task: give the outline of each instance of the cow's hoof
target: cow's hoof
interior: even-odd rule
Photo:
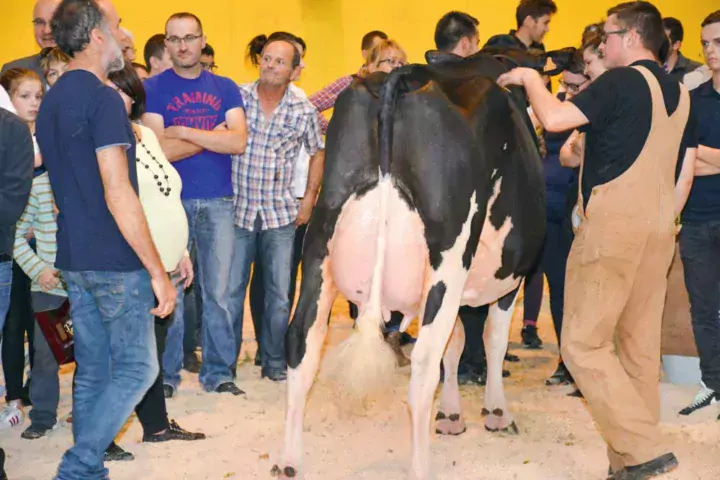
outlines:
[[[483,414],[486,415],[485,423],[485,427],[487,431],[495,433],[499,432],[517,435],[519,431],[515,423],[512,419],[510,415],[506,415],[506,412],[499,408],[495,408],[491,413],[488,409],[483,409]]]
[[[287,466],[282,470],[278,465],[274,465],[271,471],[271,475],[277,478],[284,479],[295,478],[297,475],[297,471],[294,467]]]
[[[451,435],[456,436],[466,432],[466,425],[463,416],[460,414],[454,414],[446,415],[442,412],[438,412],[436,419],[436,433],[443,435]]]

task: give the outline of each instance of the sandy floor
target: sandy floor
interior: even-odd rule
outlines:
[[[460,387],[469,431],[456,438],[434,436],[432,443],[433,465],[437,479],[521,479],[525,480],[604,479],[607,469],[604,446],[582,401],[564,396],[568,388],[548,389],[543,380],[554,371],[557,349],[546,305],[541,315],[540,334],[545,342],[544,350],[532,352],[519,348],[519,331],[522,315],[521,301],[513,322],[510,349],[521,357],[521,363],[507,364],[513,375],[506,382],[506,392],[521,431],[518,437],[493,436],[484,430],[481,415],[483,389],[473,386]],[[177,396],[168,402],[169,413],[183,428],[206,432],[208,440],[192,443],[140,444],[142,430],[136,418],[131,418],[118,443],[135,454],[135,461],[109,464],[112,479],[267,479],[282,441],[285,385],[259,380],[259,370],[249,362],[255,348],[250,320],[246,322],[248,339],[241,355],[245,362],[239,370],[239,385],[248,392],[247,399],[201,393],[196,376],[183,371],[183,381]],[[322,385],[312,390],[305,426],[305,478],[309,480],[359,479],[387,480],[404,479],[410,451],[409,413],[406,398],[409,369],[400,369],[385,401],[364,415],[348,414],[331,401]],[[674,414],[694,395],[695,388],[662,384],[663,411],[662,428],[682,467],[666,479],[713,480],[720,478],[720,422],[715,420],[719,410],[714,406],[685,419]],[[6,469],[11,480],[51,479],[62,454],[72,443],[71,429],[61,426],[44,439],[29,441],[19,438],[27,423],[22,426],[0,432],[0,445],[7,451]],[[333,345],[351,332],[345,302],[337,301],[328,340]],[[62,374],[61,418],[69,413],[71,373]]]

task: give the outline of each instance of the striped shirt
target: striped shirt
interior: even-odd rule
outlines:
[[[316,110],[308,100],[300,97],[289,87],[270,119],[265,119],[261,106],[256,82],[240,86],[240,91],[243,97],[248,133],[247,147],[244,154],[233,157],[233,186],[235,197],[235,224],[252,232],[258,213],[262,221],[262,230],[284,227],[295,221],[298,213],[298,202],[293,190],[294,170],[300,149],[303,145],[308,155],[313,156],[324,147]]]
[[[57,252],[57,243],[56,238],[57,226],[56,217],[53,210],[54,202],[53,195],[50,185],[48,173],[46,172],[33,179],[32,187],[28,203],[24,212],[17,224],[14,246],[14,258],[17,263],[32,281],[31,291],[43,291],[37,282],[39,276],[44,269],[53,267]],[[60,296],[68,296],[61,281],[56,288],[45,293]],[[26,238],[30,228],[32,228],[36,243],[37,253],[33,251]]]

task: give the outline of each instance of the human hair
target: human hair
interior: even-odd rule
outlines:
[[[246,58],[250,61],[253,66],[258,67],[260,58],[265,48],[272,43],[282,41],[292,44],[294,52],[292,66],[294,68],[300,64],[301,56],[300,51],[295,47],[294,43],[300,44],[303,48],[303,55],[305,50],[305,42],[300,38],[288,32],[279,31],[273,33],[269,36],[261,34],[251,39],[246,48]]]
[[[180,13],[175,13],[170,16],[166,22],[165,26],[165,30],[167,34],[167,26],[172,20],[191,19],[195,21],[201,34],[203,33],[203,29],[201,20],[194,14],[187,12],[178,12]]]
[[[468,14],[457,11],[452,11],[445,14],[437,23],[434,36],[435,43],[438,50],[449,51],[453,49],[463,37],[471,37],[478,34],[478,29],[479,21],[474,17]]]
[[[146,95],[143,84],[132,65],[126,64],[122,70],[112,72],[108,75],[108,79],[120,90],[128,96],[133,101],[129,115],[130,120],[134,121],[139,119],[145,112],[145,107]]]
[[[46,47],[41,51],[40,56],[40,64],[44,75],[47,76],[50,69],[51,64],[57,63],[61,63],[66,64],[70,62],[70,57],[57,47]]]
[[[596,22],[598,23],[593,23],[586,26],[583,32],[581,41],[581,45],[583,45],[593,38],[601,35],[604,29],[604,22]]]
[[[665,29],[660,12],[655,6],[648,2],[644,1],[634,1],[620,4],[608,10],[607,16],[615,15],[620,26],[624,29],[634,29],[640,37],[643,47],[651,52],[658,58],[661,49],[666,38]]]
[[[207,42],[204,48],[202,48],[201,53],[202,55],[206,55],[214,57],[215,55],[215,51],[213,47],[209,44]]]
[[[7,92],[10,97],[14,95],[23,80],[36,80],[42,84],[42,81],[37,73],[33,70],[22,68],[13,68],[7,70],[0,75],[0,84]]]
[[[143,55],[144,57],[145,63],[149,69],[151,64],[150,59],[155,58],[161,60],[166,49],[165,40],[165,34],[160,33],[152,36],[148,39],[144,47]]]
[[[585,66],[582,49],[578,49],[574,51],[569,63],[567,64],[566,69],[569,73],[581,75],[584,74]]]
[[[526,18],[529,16],[536,20],[546,15],[554,15],[557,11],[557,4],[552,0],[521,0],[516,10],[516,19],[517,27],[520,28],[523,24]]]
[[[704,20],[701,25],[701,28],[717,23],[720,23],[720,10],[716,10],[716,11],[707,16]]]
[[[360,77],[368,75],[370,65],[377,63],[382,53],[388,50],[396,50],[401,53],[402,60],[405,64],[407,61],[407,56],[405,51],[399,43],[391,39],[386,39],[371,48],[367,55],[365,64],[361,70]]]
[[[51,20],[51,32],[58,47],[66,54],[71,57],[85,49],[91,40],[91,32],[96,29],[101,29],[109,35],[109,30],[102,11],[95,0],[63,0],[56,9]]]
[[[140,63],[134,62],[131,63],[131,64],[133,68],[137,69],[141,69],[147,73],[149,74],[150,72],[148,67],[147,66]]]
[[[600,46],[603,42],[602,37],[602,33],[596,32],[586,36],[582,45],[579,51],[580,51],[581,56],[586,50],[590,49],[594,53],[603,58],[602,52],[600,50]]]
[[[682,23],[677,18],[671,17],[667,17],[663,19],[664,29],[669,32],[670,41],[674,44],[677,42],[682,42],[684,39],[684,29]]]
[[[367,50],[371,49],[373,45],[376,38],[380,38],[383,40],[387,40],[388,36],[385,32],[378,30],[374,30],[367,33],[362,37],[361,44],[361,50]]]

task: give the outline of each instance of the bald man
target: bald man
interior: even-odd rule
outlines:
[[[56,45],[51,32],[50,21],[55,10],[59,4],[61,0],[38,0],[34,5],[32,22],[34,31],[34,36],[37,44],[41,50],[48,47],[55,47]],[[22,68],[34,70],[45,83],[45,77],[40,62],[42,56],[38,53],[27,57],[15,60],[4,65],[1,70],[3,72],[12,68]],[[45,84],[46,89],[48,84]]]

